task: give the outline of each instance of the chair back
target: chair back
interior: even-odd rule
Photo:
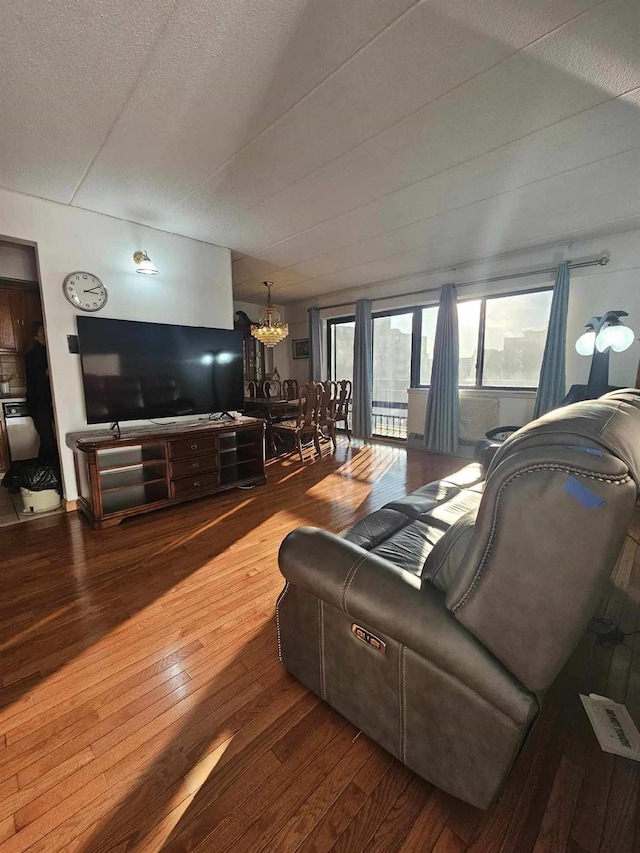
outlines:
[[[298,381],[295,379],[285,379],[282,384],[282,391],[284,399],[289,400],[293,400],[298,399],[299,394],[299,390]]]
[[[266,399],[272,397],[278,399],[282,399],[282,388],[280,380],[269,379],[271,380],[265,380],[263,384],[263,392]]]
[[[257,398],[257,386],[256,381],[250,380],[244,383],[245,389],[245,397],[252,398]]]
[[[349,411],[349,407],[352,396],[352,384],[351,380],[341,380],[336,383],[338,387],[338,392],[335,405],[335,412],[334,416],[336,420],[341,421],[346,420]]]
[[[322,400],[323,386],[319,384],[309,383],[300,385],[299,394],[298,423],[298,427],[310,427],[313,425],[317,425],[319,417]]]
[[[319,413],[318,422],[325,426],[333,416],[334,409],[336,404],[337,394],[337,383],[331,380],[327,380],[323,383],[316,383],[322,390],[321,403]]]
[[[446,604],[459,620],[532,692],[546,690],[584,631],[597,606],[624,541],[633,514],[640,483],[640,391],[630,389],[554,410],[514,433],[500,446],[491,463],[479,506],[453,525],[439,543],[462,549],[448,576]]]

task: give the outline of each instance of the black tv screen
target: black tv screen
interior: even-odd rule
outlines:
[[[244,408],[242,344],[242,332],[232,330],[162,324],[78,316],[77,321],[79,350],[81,357],[87,423],[100,423],[129,420],[161,418],[240,410]]]

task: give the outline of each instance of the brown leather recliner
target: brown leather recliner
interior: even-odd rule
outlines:
[[[292,531],[281,546],[279,561],[286,583],[277,605],[278,638],[281,660],[292,674],[419,775],[472,805],[486,809],[497,794],[540,710],[541,700],[576,644],[598,604],[630,523],[640,482],[640,391],[628,390],[556,410],[518,431],[501,446],[485,475],[480,465],[469,465],[454,476],[426,486],[363,519],[342,537],[309,526]]]

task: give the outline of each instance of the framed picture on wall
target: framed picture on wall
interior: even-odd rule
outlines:
[[[304,339],[297,339],[292,340],[293,356],[294,359],[308,359],[310,356],[310,342],[308,338]]]

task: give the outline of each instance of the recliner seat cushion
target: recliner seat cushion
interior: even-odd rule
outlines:
[[[484,485],[482,468],[475,463],[465,467],[450,477],[424,486],[404,498],[392,502],[358,522],[344,534],[344,538],[375,554],[384,558],[416,576],[424,579],[426,564],[438,544],[438,556],[426,580],[438,577],[436,585],[445,592],[452,579],[453,563],[449,558],[446,571],[442,571],[441,562],[449,551],[447,543],[450,529],[462,517],[471,518],[471,514],[476,512],[481,500]],[[462,541],[468,544],[469,537],[465,534]],[[459,545],[451,554],[459,554]]]
[[[435,545],[443,536],[445,532],[442,528],[431,525],[419,520],[414,520],[371,549],[372,553],[389,560],[403,569],[421,578],[425,563]]]

